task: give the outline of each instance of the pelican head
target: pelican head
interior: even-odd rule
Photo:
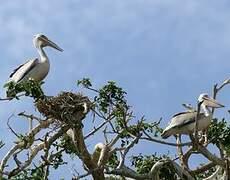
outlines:
[[[104,145],[103,143],[97,143],[94,148],[95,150],[99,150],[103,149]]]
[[[62,49],[56,44],[46,37],[45,35],[41,34],[36,34],[35,36],[34,34],[33,43],[36,48],[42,48],[48,46],[49,46],[56,49],[57,50],[62,52],[64,50]]]
[[[208,107],[219,108],[221,108],[225,106],[219,103],[214,99],[210,97],[209,97],[207,93],[203,93],[201,94],[200,95],[198,99],[198,103],[200,103]]]

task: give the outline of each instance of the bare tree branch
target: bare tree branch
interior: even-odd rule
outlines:
[[[154,142],[167,145],[173,146],[177,147],[178,146],[182,146],[180,147],[185,146],[191,146],[192,144],[192,142],[180,143],[182,144],[172,143],[168,142],[154,138],[150,136],[146,133],[144,131],[144,134],[148,137],[140,137],[140,139]]]
[[[32,161],[39,151],[43,150],[46,145],[49,146],[51,146],[54,141],[55,141],[65,133],[69,128],[68,126],[65,126],[63,127],[56,133],[55,134],[48,138],[47,142],[43,142],[36,146],[37,147],[32,148],[31,154],[29,156],[27,160],[23,163],[21,163],[20,167],[17,167],[10,171],[9,173],[9,177],[15,176],[17,174],[21,171],[23,170],[30,165]],[[0,167],[2,167],[1,165]]]
[[[216,166],[217,165],[213,162],[209,162],[209,163],[202,165],[201,167],[191,171],[191,174],[196,175],[204,172]]]
[[[130,142],[128,146],[125,148],[123,153],[121,152],[120,151],[121,155],[121,159],[117,168],[119,169],[120,168],[124,165],[125,160],[126,156],[129,151],[135,144],[136,143],[137,143],[141,136],[140,134],[139,136],[137,136],[134,140]]]

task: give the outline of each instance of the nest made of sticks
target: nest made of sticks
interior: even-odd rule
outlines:
[[[92,104],[87,96],[83,96],[83,95],[79,93],[65,92],[61,92],[60,94],[54,97],[49,98],[41,99],[36,102],[36,106],[39,112],[43,114],[45,117],[49,118],[53,118],[57,120],[58,122],[67,124],[71,126],[80,123],[81,121],[89,111],[92,106]]]

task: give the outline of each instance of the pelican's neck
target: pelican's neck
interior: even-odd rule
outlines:
[[[40,57],[39,61],[42,62],[44,62],[49,61],[49,60],[45,52],[42,47],[39,46],[37,49],[40,56]]]
[[[209,116],[212,115],[212,114],[209,108],[203,104],[201,104],[201,111],[203,111],[205,115],[205,116]]]

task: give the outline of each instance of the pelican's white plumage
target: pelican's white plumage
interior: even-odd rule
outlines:
[[[30,78],[36,81],[42,81],[47,75],[49,71],[50,67],[49,59],[44,50],[43,49],[44,47],[49,46],[54,48],[60,51],[63,51],[60,47],[46,37],[45,35],[41,34],[36,34],[38,35],[34,35],[33,42],[36,49],[37,47],[38,52],[40,56],[39,58],[32,59],[21,65],[17,68],[11,74],[8,82],[10,82],[12,81],[16,83],[26,80],[27,80]]]
[[[195,119],[197,115],[197,111],[187,111],[189,112],[185,112],[179,113],[173,116],[169,124],[165,129],[162,134],[162,138],[167,138],[172,135],[181,134],[191,134],[194,132],[195,120]],[[207,95],[207,93],[201,93],[198,99],[198,103],[202,104],[201,105],[201,111],[199,114],[197,127],[199,131],[207,129],[212,119],[212,114],[209,108],[210,107],[217,108],[224,107],[224,106],[220,104],[215,100]]]
[[[100,158],[102,149],[106,146],[102,143],[97,143],[94,148],[94,151],[92,155],[93,160],[95,163],[99,163],[98,162]]]

